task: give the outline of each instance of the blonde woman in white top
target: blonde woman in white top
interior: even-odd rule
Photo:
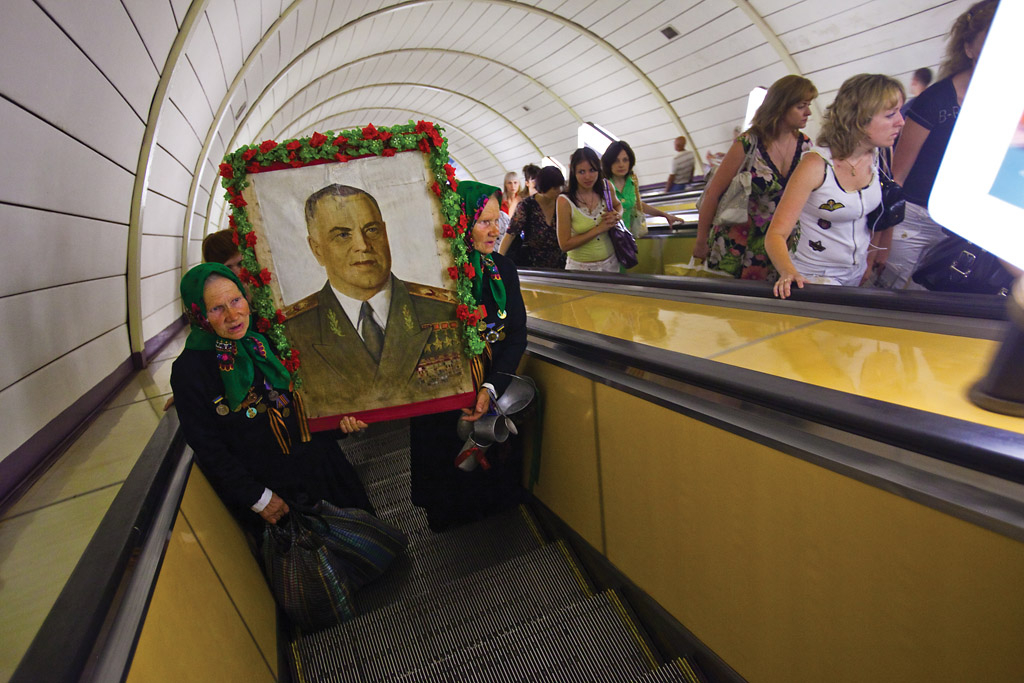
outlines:
[[[899,111],[905,96],[902,84],[887,75],[861,74],[845,81],[827,111],[815,148],[805,153],[784,191],[765,239],[765,248],[779,274],[773,290],[776,296],[787,299],[793,285],[802,288],[805,282],[858,286],[873,256],[869,251],[869,242],[881,243],[887,235],[869,233],[866,216],[881,203],[881,191],[877,165],[877,148],[892,146],[904,124]]]

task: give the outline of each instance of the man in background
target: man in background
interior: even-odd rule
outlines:
[[[931,84],[933,76],[931,69],[923,67],[916,70],[913,75],[908,89],[910,96],[901,108],[901,114],[905,119],[908,110],[912,101],[926,89]]]
[[[693,156],[690,152],[686,151],[687,140],[685,136],[678,136],[674,142],[674,147],[677,154],[673,159],[672,166],[672,171],[667,180],[665,190],[667,192],[677,191],[685,189],[685,185],[691,182],[694,170],[695,161]]]

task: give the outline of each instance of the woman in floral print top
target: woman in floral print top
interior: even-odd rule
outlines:
[[[748,130],[737,138],[708,184],[700,210],[694,257],[705,260],[708,268],[719,270],[741,279],[774,281],[778,276],[765,251],[764,239],[782,193],[803,152],[812,146],[810,139],[801,132],[810,115],[810,103],[817,95],[817,90],[811,81],[800,76],[790,75],[777,80],[769,89]],[[735,175],[740,171],[752,146],[756,146],[751,163],[751,193],[748,203],[749,223],[732,226],[712,225],[719,201]]]

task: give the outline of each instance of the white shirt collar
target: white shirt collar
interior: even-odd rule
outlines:
[[[368,300],[373,310],[373,317],[381,328],[385,331],[390,307],[392,291],[392,280],[390,276],[384,288]],[[363,301],[355,299],[343,294],[331,285],[333,293],[355,329],[359,332],[359,317]]]

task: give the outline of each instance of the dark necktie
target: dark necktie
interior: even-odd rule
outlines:
[[[362,338],[367,349],[375,361],[379,362],[383,346],[384,338],[384,331],[374,319],[372,307],[367,300],[362,303],[360,311],[359,331]]]

